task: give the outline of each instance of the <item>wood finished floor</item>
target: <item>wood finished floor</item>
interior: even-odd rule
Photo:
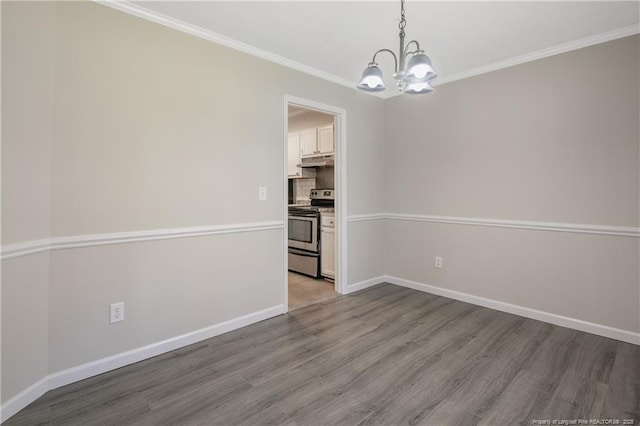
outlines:
[[[287,425],[362,424],[391,425],[408,424],[445,425],[532,425],[534,419],[621,419],[632,419],[640,425],[640,347],[388,284],[383,284],[355,294],[334,298],[163,355],[48,392],[44,396],[7,421],[5,425],[153,425],[186,424],[199,425],[270,424]]]
[[[288,307],[289,311],[295,310],[309,305],[317,303],[339,296],[339,293],[335,292],[335,284],[323,279],[316,279],[300,274],[288,271]]]

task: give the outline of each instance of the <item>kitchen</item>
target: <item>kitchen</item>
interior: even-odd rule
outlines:
[[[293,105],[288,105],[288,136],[287,141],[288,167],[288,274],[289,310],[293,310],[337,296],[335,289],[335,266],[336,262],[335,235],[335,128],[333,115]]]

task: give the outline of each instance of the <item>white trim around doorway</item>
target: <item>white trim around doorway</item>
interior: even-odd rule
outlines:
[[[346,113],[345,109],[290,95],[284,95],[283,110],[283,161],[283,192],[285,199],[288,192],[288,152],[287,148],[288,130],[288,106],[293,105],[328,114],[334,116],[335,133],[336,137],[335,144],[335,186],[336,192],[335,217],[337,239],[336,250],[336,266],[335,289],[339,294],[347,294],[347,237],[346,214],[347,210],[346,181],[347,171],[346,160],[347,156],[346,145]],[[285,200],[282,214],[284,226],[283,257],[283,303],[286,311],[288,311],[288,230],[288,208]]]

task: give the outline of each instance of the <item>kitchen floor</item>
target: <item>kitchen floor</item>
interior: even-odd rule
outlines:
[[[288,271],[288,278],[289,282],[288,291],[288,307],[290,311],[336,297],[339,295],[335,290],[335,283],[321,279],[315,279],[304,275]]]

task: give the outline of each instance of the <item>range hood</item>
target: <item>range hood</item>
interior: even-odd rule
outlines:
[[[326,155],[324,156],[318,156],[302,158],[301,163],[296,166],[303,168],[326,167],[334,167],[335,160],[334,155]]]

